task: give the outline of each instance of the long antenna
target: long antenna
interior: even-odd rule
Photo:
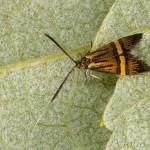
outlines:
[[[76,62],[64,49],[57,43],[59,42],[56,42],[54,38],[53,38],[47,34],[44,34],[57,45],[69,58],[76,63]]]
[[[34,132],[35,128],[41,119],[48,109],[50,104],[52,104],[50,103],[54,101],[54,99],[55,99],[62,88],[67,79],[74,69],[75,69],[76,65],[69,71],[69,72],[65,78],[64,79],[57,91],[55,93],[51,100],[52,101],[49,101],[48,105],[47,103],[45,109],[36,122],[33,128],[32,133]]]
[[[52,103],[54,100],[55,99],[62,88],[62,87],[66,81],[69,76],[76,66],[76,64],[69,72],[65,78],[64,79],[60,86],[54,95],[51,100]]]

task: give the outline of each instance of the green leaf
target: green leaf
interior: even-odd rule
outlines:
[[[102,83],[94,79],[88,78],[87,84],[85,78],[85,70],[75,70],[72,74],[55,100],[49,107],[47,111],[35,127],[34,132],[32,133],[34,125],[45,110],[47,105],[65,77],[74,64],[66,57],[60,51],[44,34],[46,33],[52,36],[66,49],[73,49],[70,53],[75,58],[79,52],[87,52],[90,48],[90,43],[93,39],[98,29],[113,3],[113,0],[109,1],[105,0],[88,1],[73,1],[69,0],[61,1],[48,0],[40,1],[8,1],[0,0],[1,37],[0,54],[0,97],[1,101],[0,106],[0,119],[1,124],[0,129],[1,133],[0,138],[0,149],[52,149],[59,149],[63,150],[72,149],[104,149],[108,140],[110,135],[110,131],[104,127],[100,128],[99,125],[100,116],[103,112],[106,104],[113,91],[115,83],[114,79],[110,83],[109,90],[104,87]],[[104,80],[107,84],[107,79],[114,78],[108,75]]]
[[[0,139],[0,149],[56,149],[60,150],[75,149],[92,149],[96,150],[103,149],[132,149],[147,147],[149,142],[149,114],[149,75],[145,74],[138,76],[120,78],[115,88],[117,76],[101,73],[93,73],[99,75],[108,88],[106,89],[102,83],[95,79],[88,77],[87,83],[85,77],[85,70],[76,69],[68,79],[62,90],[40,120],[32,133],[34,126],[40,116],[45,110],[50,100],[73,65],[73,63],[66,57],[60,51],[44,34],[46,33],[52,36],[66,49],[74,49],[68,52],[76,59],[78,59],[77,53],[86,53],[90,46],[90,41],[95,38],[92,49],[103,45],[117,38],[130,34],[140,32],[146,32],[142,41],[134,48],[134,53],[148,63],[150,63],[149,42],[149,32],[150,24],[148,0],[127,1],[119,0],[115,1],[111,0],[81,1],[73,1],[69,0],[61,1],[48,0],[40,1],[1,1],[0,2],[1,37],[0,54],[0,97],[1,101],[0,106],[0,119],[1,124],[0,128],[1,132]],[[105,127],[100,127],[99,123],[105,109],[104,121]],[[113,132],[112,136],[107,127]],[[127,136],[131,138],[127,141]]]
[[[106,108],[104,115],[104,120],[106,127],[110,129],[113,133],[110,139],[107,144],[106,149],[109,150],[118,150],[122,149],[129,150],[136,150],[134,149],[143,150],[148,150],[150,146],[150,86],[150,74],[148,73],[135,76],[131,76],[121,77],[118,81],[114,92]],[[150,64],[150,51],[149,53],[150,45],[150,26],[149,9],[147,5],[150,2],[146,1],[142,1],[138,0],[139,1],[118,1],[112,6],[114,6],[109,13],[109,15],[105,18],[104,23],[101,27],[100,32],[104,33],[110,31],[109,27],[113,27],[112,33],[110,36],[114,35],[118,38],[123,31],[123,35],[128,35],[135,32],[143,32],[144,34],[142,41],[133,49],[133,54],[139,57],[149,64]],[[97,36],[96,41],[106,37]],[[113,22],[111,19],[113,16]],[[116,35],[114,34],[116,31]]]

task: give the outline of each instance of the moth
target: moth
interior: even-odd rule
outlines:
[[[75,68],[75,67],[80,68],[84,68],[91,72],[92,71],[102,72],[115,74],[126,75],[134,75],[150,71],[150,66],[149,66],[144,62],[135,57],[131,54],[131,48],[133,48],[136,43],[139,42],[142,37],[143,33],[137,33],[139,34],[135,34],[124,37],[109,43],[101,47],[90,53],[91,52],[88,53],[83,57],[79,60],[75,61],[52,37],[47,34],[45,34],[48,38],[54,42],[67,56],[75,63],[75,65],[70,71],[65,78],[59,88],[56,92],[52,98],[51,102],[56,98],[59,92],[66,81],[68,77]],[[96,76],[92,75],[92,76],[97,78]]]
[[[92,71],[102,72],[115,74],[124,75],[134,75],[150,71],[150,67],[146,63],[141,60],[140,60],[131,54],[131,50],[137,42],[139,42],[142,37],[143,33],[140,33],[128,36],[127,36],[114,41],[99,48],[92,52],[88,53],[79,60],[75,61],[52,37],[47,34],[45,34],[48,38],[54,42],[75,64],[74,67],[73,67],[64,79],[60,86],[54,95],[51,100],[47,105],[45,110],[38,119],[34,126],[32,133],[40,120],[49,107],[49,104],[54,101],[61,89],[64,84],[69,76],[76,67],[79,68],[84,68],[91,72]],[[97,78],[96,76],[92,75],[92,76]]]

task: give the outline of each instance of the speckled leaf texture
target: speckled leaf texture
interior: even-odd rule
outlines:
[[[91,41],[93,41],[92,50],[105,44],[115,39],[134,33],[144,32],[143,39],[133,48],[133,53],[150,65],[150,1],[148,0],[97,0],[93,1],[89,0],[35,0],[31,1],[27,0],[0,0],[0,149],[5,150],[82,150],[149,150],[150,144],[150,73],[147,73],[135,76],[128,76],[124,77],[102,73],[93,73],[100,77],[103,81],[107,88],[98,80],[94,78],[88,77],[86,82],[85,69],[76,69],[68,79],[55,101],[49,105],[48,104],[54,94],[69,71],[75,65],[43,34],[47,33],[54,37],[69,53],[75,60],[80,58],[79,53],[85,54],[91,47]],[[48,109],[35,127],[35,124],[47,106]],[[100,127],[100,122],[105,124]]]

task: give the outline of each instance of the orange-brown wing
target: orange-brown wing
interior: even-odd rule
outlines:
[[[126,57],[126,68],[125,68],[127,76],[128,75],[133,75],[141,73],[150,71],[150,66],[149,66],[144,62],[143,61],[138,59],[138,58],[133,57],[133,55],[130,55],[130,57],[129,55],[127,59]]]
[[[128,53],[131,48],[142,38],[143,33],[138,33],[140,34],[136,34],[124,37],[117,40],[114,40],[114,42],[112,42],[103,46],[104,47],[101,47],[94,51],[84,56],[87,58],[92,59],[92,60],[101,58],[114,57],[121,54],[126,53]]]
[[[122,38],[103,46],[95,51],[86,55],[85,54],[85,58],[89,60],[88,69],[94,70],[95,71],[99,71],[111,73],[115,73],[123,75],[127,75],[136,74],[148,71],[150,71],[150,67],[142,61],[139,60],[135,58],[130,54],[130,50],[142,37],[142,33],[138,33],[140,34],[136,34],[125,37]]]

